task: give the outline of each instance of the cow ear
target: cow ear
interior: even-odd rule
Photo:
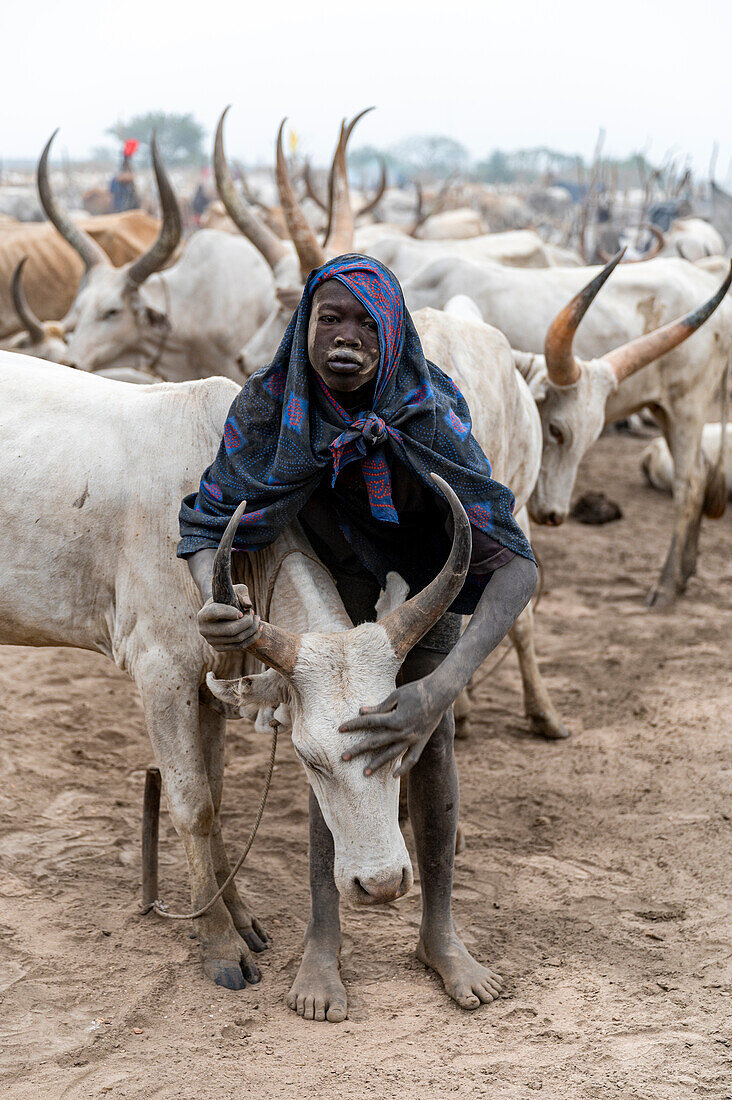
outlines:
[[[533,376],[529,382],[529,388],[531,395],[536,403],[540,404],[546,399],[548,390],[548,378],[546,373],[540,372]]]
[[[396,572],[388,572],[386,579],[386,584],[377,601],[375,606],[377,622],[381,620],[406,602],[409,592],[409,587],[406,581]]]
[[[287,698],[287,686],[280,674],[271,669],[266,672],[247,676],[231,680],[220,680],[215,678],[212,673],[208,673],[206,680],[207,685],[212,694],[222,702],[240,710],[240,712],[251,709],[252,705],[276,707]]]
[[[144,312],[146,321],[151,327],[159,330],[170,329],[170,324],[167,315],[149,306],[145,306]]]

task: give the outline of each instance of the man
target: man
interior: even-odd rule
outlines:
[[[513,494],[491,479],[489,463],[471,433],[469,409],[454,383],[426,359],[396,278],[380,263],[362,255],[338,257],[313,272],[272,364],[251,377],[232,406],[217,459],[204,474],[199,492],[182,502],[180,556],[186,557],[205,604],[198,616],[201,633],[218,652],[247,648],[261,629],[256,615],[210,602],[213,555],[229,518],[242,499],[248,500],[235,546],[250,551],[269,544],[297,516],[317,556],[329,567],[354,625],[375,617],[373,608],[389,571],[400,572],[414,593],[424,587],[443,565],[451,543],[447,508],[429,475],[434,471],[447,480],[460,498],[471,522],[473,549],[468,580],[452,607],[412,650],[402,666],[400,686],[378,707],[365,707],[340,729],[364,736],[343,755],[344,760],[365,758],[365,775],[394,764],[397,776],[409,774],[408,799],[420,870],[424,908],[417,957],[441,976],[447,993],[464,1008],[475,1008],[498,997],[501,978],[472,958],[457,934],[450,909],[459,795],[453,748],[452,702],[528,603],[536,583],[536,568],[528,541],[512,518]],[[346,994],[339,975],[339,900],[333,877],[333,841],[312,790],[310,794],[311,916],[300,970],[287,1000],[305,1018],[340,1020],[346,1017]],[[467,630],[460,635],[462,613],[473,615]]]

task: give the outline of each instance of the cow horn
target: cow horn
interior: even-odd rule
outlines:
[[[305,216],[295,192],[290,178],[282,145],[283,130],[287,119],[281,121],[278,133],[276,147],[276,180],[282,209],[290,236],[295,246],[299,260],[302,278],[306,280],[311,271],[325,262],[325,255],[314,234]]]
[[[224,121],[231,106],[227,106],[219,119],[215,137],[213,160],[217,191],[230,217],[240,231],[258,250],[271,268],[275,270],[277,265],[287,254],[287,248],[261,220],[250,206],[242,200],[235,187],[225,155],[223,135]]]
[[[436,578],[425,588],[381,620],[397,656],[404,658],[410,650],[438,620],[449,607],[461,590],[469,567],[472,548],[472,539],[469,520],[461,503],[454,491],[441,477],[432,472],[431,476],[447,499],[452,512],[454,527],[452,548],[445,565]]]
[[[254,656],[270,667],[286,676],[291,676],[294,670],[300,645],[299,635],[290,633],[262,620],[262,629],[260,635],[248,648]],[[246,501],[242,501],[229,521],[216,553],[212,573],[212,593],[214,602],[225,604],[240,608],[241,606],[233,585],[231,574],[231,550],[237,528],[246,507]]]
[[[665,238],[663,232],[650,223],[643,226],[655,239],[652,247],[644,257],[644,261],[657,257],[665,246]]]
[[[545,356],[547,372],[550,381],[557,386],[569,386],[576,382],[580,375],[580,369],[573,352],[573,339],[579,325],[587,310],[601,288],[624,255],[625,249],[619,252],[587,286],[577,294],[552,322],[545,339]]]
[[[127,271],[127,283],[134,287],[139,287],[153,274],[161,269],[173,254],[180,241],[182,233],[182,222],[179,206],[169,178],[158,150],[156,135],[153,131],[151,142],[152,159],[162,211],[162,223],[158,237],[149,250],[132,262]]]
[[[371,107],[361,111],[349,122],[343,120],[338,141],[331,166],[329,185],[329,211],[328,224],[323,248],[332,256],[343,254],[352,250],[354,237],[354,217],[351,201],[346,158],[348,141],[357,123],[375,108]]]
[[[376,192],[373,198],[370,200],[357,212],[356,217],[361,217],[371,213],[380,202],[385,192],[387,185],[387,166],[386,162],[382,157],[380,167],[380,177]]]
[[[723,300],[732,282],[732,262],[730,271],[718,291],[705,303],[682,318],[676,320],[650,333],[639,337],[603,356],[603,360],[613,371],[619,382],[642,368],[654,360],[668,353],[694,333],[712,314]]]
[[[304,185],[307,197],[319,207],[324,213],[328,213],[328,206],[320,197],[315,189],[312,178],[310,165],[309,161],[305,161],[303,168],[302,175]]]
[[[100,264],[110,266],[111,262],[102,248],[93,238],[77,225],[57,203],[52,193],[48,173],[48,159],[51,146],[58,132],[58,127],[49,139],[41,155],[37,169],[37,185],[41,204],[46,215],[61,235],[81,258],[87,271]]]
[[[17,265],[12,276],[11,291],[13,305],[20,320],[34,343],[39,343],[45,338],[45,332],[41,321],[35,316],[28,303],[22,287],[22,272],[28,258],[24,256]]]

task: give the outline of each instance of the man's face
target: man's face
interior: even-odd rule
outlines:
[[[373,379],[378,370],[380,354],[377,323],[361,303],[338,279],[330,279],[317,288],[313,296],[308,331],[308,352],[311,365],[332,392],[349,393],[360,388]]]

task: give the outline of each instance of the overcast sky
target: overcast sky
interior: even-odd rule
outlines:
[[[224,105],[233,104],[226,130],[228,151],[249,161],[269,160],[280,117],[289,115],[305,150],[322,163],[330,155],[340,117],[372,104],[378,109],[361,124],[355,144],[387,145],[412,133],[446,133],[462,141],[476,157],[496,147],[507,149],[543,144],[590,157],[600,125],[607,129],[606,152],[617,155],[644,148],[658,161],[670,151],[692,155],[695,169],[706,173],[714,140],[720,143],[717,179],[726,179],[732,156],[732,127],[730,123],[732,4],[727,0],[397,0],[318,0],[311,4],[289,0],[122,0],[114,5],[102,0],[4,0],[0,24],[4,47],[0,76],[3,87],[0,157],[37,157],[51,130],[60,125],[57,151],[84,157],[94,145],[110,143],[103,130],[115,120],[152,109],[193,113],[211,132]]]

